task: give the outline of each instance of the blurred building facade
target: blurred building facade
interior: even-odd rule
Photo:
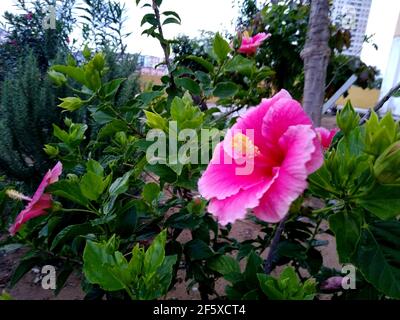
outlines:
[[[1,44],[7,41],[8,37],[8,33],[3,29],[0,26],[0,44]]]
[[[336,24],[340,25],[346,29],[350,30],[352,38],[351,39],[351,46],[346,50],[343,53],[347,55],[356,56],[360,56],[365,36],[372,0],[333,0],[333,9],[332,14],[333,16],[333,20]]]
[[[380,98],[382,98],[394,87],[400,82],[400,14],[399,16],[393,40],[390,54],[385,74],[383,80],[381,90]],[[391,111],[396,118],[400,118],[400,98],[392,97],[384,106],[381,110],[381,113],[385,113]]]
[[[154,76],[160,76],[160,77],[168,73],[167,65],[163,64],[163,59],[159,58],[159,57],[143,55],[139,55],[138,60],[138,64],[140,71],[141,74],[144,74]]]

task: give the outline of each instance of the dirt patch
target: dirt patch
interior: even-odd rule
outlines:
[[[20,260],[27,250],[22,248],[11,253],[0,256],[0,292],[6,290],[15,300],[83,300],[84,294],[80,287],[80,276],[77,274],[72,274],[67,281],[63,290],[56,297],[53,290],[46,290],[41,287],[41,277],[40,268],[38,267],[31,270],[20,280],[14,288],[9,289],[8,286],[13,270],[17,267]]]

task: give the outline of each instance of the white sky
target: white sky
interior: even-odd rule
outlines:
[[[237,15],[237,9],[232,7],[232,0],[163,0],[162,11],[173,10],[179,13],[182,19],[182,25],[166,25],[165,30],[166,36],[172,38],[179,34],[186,34],[190,36],[195,36],[199,34],[199,30],[214,31],[222,31],[226,30],[233,31],[232,21]],[[374,34],[373,42],[377,44],[379,48],[377,52],[371,45],[365,44],[362,53],[363,60],[368,64],[376,66],[384,72],[387,62],[396,25],[400,12],[400,0],[373,0],[367,30],[368,35]],[[150,8],[141,9],[136,6],[134,0],[119,0],[125,2],[129,13],[129,19],[126,30],[133,33],[127,42],[129,51],[150,55],[161,56],[162,52],[157,41],[146,36],[140,36],[143,29],[139,26],[141,18]],[[7,10],[13,11],[13,0],[0,0],[0,16]]]

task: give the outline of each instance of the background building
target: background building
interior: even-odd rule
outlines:
[[[161,58],[153,56],[143,55],[139,55],[138,60],[138,65],[142,74],[152,75],[157,76],[162,76],[168,73],[168,70],[165,64],[161,64],[164,60]]]
[[[389,59],[388,66],[385,73],[382,84],[381,90],[381,94],[380,98],[384,97],[388,92],[400,82],[400,14],[399,16],[397,26],[395,31],[390,54]],[[400,118],[400,98],[392,97],[384,106],[381,110],[381,113],[385,113],[391,111],[396,118]]]
[[[345,28],[350,30],[352,36],[351,41],[351,47],[343,52],[344,54],[349,55],[356,56],[360,56],[365,36],[372,0],[334,0],[333,7],[333,20],[336,24],[340,25]]]
[[[8,37],[8,33],[5,30],[0,27],[0,44],[5,43]]]

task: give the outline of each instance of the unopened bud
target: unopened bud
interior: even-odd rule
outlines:
[[[67,83],[67,79],[64,75],[64,74],[57,72],[53,70],[50,70],[48,73],[48,75],[52,82],[58,87],[60,87],[66,84]]]
[[[321,289],[327,291],[337,291],[341,289],[342,289],[342,285],[343,277],[339,276],[335,276],[327,279],[323,282],[321,284]]]
[[[400,162],[400,141],[397,141],[386,149],[378,158],[375,163],[374,168],[374,174],[377,179],[380,183],[387,184],[393,184],[400,183],[400,174],[399,170]]]

